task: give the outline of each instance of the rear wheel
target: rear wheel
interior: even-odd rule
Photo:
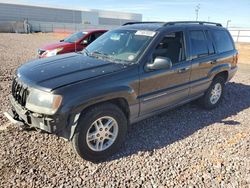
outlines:
[[[78,126],[71,142],[76,153],[84,159],[91,161],[96,162],[103,160],[112,154],[119,149],[125,138],[127,130],[127,119],[121,109],[115,105],[110,103],[105,103],[94,107],[90,109],[85,113],[82,116],[79,120]]]
[[[199,101],[204,108],[208,109],[212,109],[218,106],[221,101],[223,97],[224,91],[225,81],[223,77],[218,76],[216,77],[215,77],[212,83],[208,89],[205,93],[205,94]]]

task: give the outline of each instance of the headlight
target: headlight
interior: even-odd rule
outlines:
[[[58,52],[62,51],[64,49],[62,48],[58,48],[53,50],[48,50],[45,52],[45,56],[48,57],[54,56],[58,54]]]
[[[35,89],[31,89],[30,93],[27,99],[26,106],[26,108],[34,112],[50,115],[54,114],[57,111],[61,104],[62,100],[62,96],[58,95],[56,95],[39,90]]]

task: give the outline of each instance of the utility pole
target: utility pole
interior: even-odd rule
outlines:
[[[200,4],[198,4],[195,8],[196,17],[196,21],[198,21],[199,13],[200,8]]]
[[[229,26],[229,22],[230,24],[231,20],[227,20],[226,28],[230,27]]]

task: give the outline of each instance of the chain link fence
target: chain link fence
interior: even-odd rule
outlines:
[[[235,42],[246,42],[250,43],[250,29],[230,29],[229,27],[229,32],[230,32]]]
[[[0,32],[6,32],[23,33],[27,33],[27,26],[28,26],[30,31],[33,32],[42,32],[46,33],[50,32],[69,33],[71,33],[88,29],[107,29],[109,30],[116,27],[119,27],[119,25],[99,25],[85,24],[65,23],[41,22],[37,22],[29,21],[28,24],[21,21],[13,22],[15,21],[12,22],[4,22],[0,23]]]
[[[30,28],[29,28],[31,32],[42,32],[46,33],[50,32],[63,33],[71,33],[88,29],[107,29],[109,30],[120,26],[118,25],[100,25],[84,24],[68,23],[46,22],[40,22],[30,21],[29,24]],[[24,22],[20,21],[16,21],[18,22],[12,22],[0,23],[0,32],[8,32],[25,33],[25,26]],[[229,28],[229,32],[230,32],[235,42],[246,42],[250,43],[250,29],[241,29]]]

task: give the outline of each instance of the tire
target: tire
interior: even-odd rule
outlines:
[[[203,97],[200,98],[199,102],[204,108],[209,110],[212,109],[216,108],[221,102],[223,98],[224,94],[225,79],[223,77],[219,76],[218,76],[213,79],[212,83],[203,96]],[[221,92],[218,99],[217,100],[213,100],[212,98],[213,88],[214,90],[216,86],[218,88],[219,85],[221,88]]]
[[[81,115],[74,135],[71,141],[73,148],[78,155],[84,159],[89,161],[96,162],[102,161],[111,155],[119,149],[125,139],[126,134],[127,130],[127,119],[125,115],[121,109],[117,106],[113,104],[109,103],[103,103],[105,104],[98,105],[91,108]],[[104,125],[108,124],[108,121],[113,122],[111,125],[114,126],[110,129],[113,135],[111,139],[107,137],[107,132],[102,131],[107,131]],[[100,133],[98,138],[96,133]],[[92,135],[96,135],[93,137],[86,135]],[[104,148],[111,144],[108,148]],[[103,127],[101,132],[101,128],[99,127]],[[92,139],[94,141],[88,141]]]

